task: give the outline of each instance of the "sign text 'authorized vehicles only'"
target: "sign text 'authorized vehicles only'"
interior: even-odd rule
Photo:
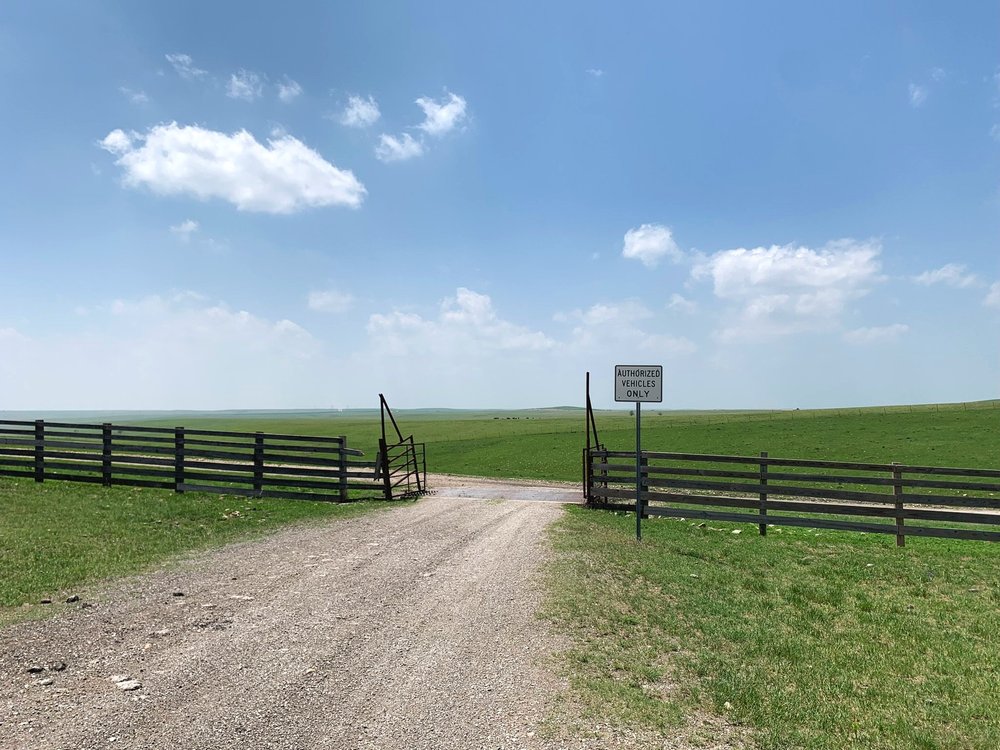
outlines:
[[[615,365],[615,402],[662,402],[662,366],[656,365]]]

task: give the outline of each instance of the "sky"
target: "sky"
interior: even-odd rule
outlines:
[[[662,365],[664,408],[798,408],[979,400],[1000,396],[1000,7],[995,1],[948,4],[890,2],[406,3],[11,2],[0,12],[0,410],[350,408],[377,406],[380,391],[394,407],[516,408],[583,404],[585,372],[591,372],[594,405],[612,407],[615,364]]]

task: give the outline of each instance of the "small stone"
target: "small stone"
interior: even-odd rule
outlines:
[[[94,605],[89,602],[82,602],[80,606],[81,606],[81,608],[87,609],[93,607],[93,606]]]
[[[65,599],[65,603],[69,604],[73,603],[78,602],[80,598],[78,595],[74,594]]]
[[[165,628],[155,631],[151,633],[151,637],[164,637],[170,634],[170,630]]]
[[[54,680],[49,677],[36,680],[36,684],[40,686],[49,686],[53,684]]]
[[[60,672],[66,670],[67,666],[66,662],[59,660],[47,665],[47,669],[50,671]]]
[[[124,691],[133,691],[141,688],[142,684],[138,680],[132,679],[128,679],[116,683],[116,687]]]
[[[112,682],[117,683],[129,680],[131,679],[130,675],[126,674],[117,674],[112,676],[108,679]]]
[[[40,673],[44,671],[43,667],[39,665],[32,665],[26,668],[26,672],[30,674],[35,674]]]
[[[229,595],[228,599],[236,600],[247,601],[251,601],[255,598],[250,595],[242,595],[232,594],[234,595]]]
[[[734,706],[728,701],[727,700],[724,704],[724,708],[727,710],[731,710]]]
[[[688,575],[691,577],[694,578],[699,578],[699,575],[697,574],[693,573]]]
[[[740,529],[736,529],[732,531],[731,534],[736,535],[740,534],[743,531]]]
[[[171,596],[178,597],[184,597],[185,593],[182,591],[174,591]]]
[[[48,598],[45,598],[40,600],[40,604],[49,605],[47,604],[52,604],[52,599]]]

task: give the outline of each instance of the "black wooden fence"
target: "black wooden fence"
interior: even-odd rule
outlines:
[[[169,489],[179,492],[194,491],[233,495],[344,502],[361,496],[382,497],[386,487],[378,476],[376,461],[361,461],[362,451],[348,448],[346,437],[325,437],[171,428],[30,421],[0,420],[0,476],[29,478],[39,482],[55,480]]]
[[[642,451],[641,458],[641,510],[643,517],[656,516],[756,524],[762,536],[771,525],[893,534],[901,547],[907,535],[1000,541],[1000,470],[955,468],[771,458],[765,453],[751,457]],[[587,504],[594,508],[636,511],[636,452],[610,451],[600,446],[585,451]]]

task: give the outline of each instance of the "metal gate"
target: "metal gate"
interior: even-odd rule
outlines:
[[[379,440],[379,454],[377,462],[376,478],[383,482],[385,499],[389,500],[416,497],[427,492],[426,475],[426,457],[425,444],[415,442],[412,434],[404,438],[383,394],[380,393],[381,427],[381,436]],[[390,444],[387,440],[386,427],[386,414],[388,417],[399,441]]]

